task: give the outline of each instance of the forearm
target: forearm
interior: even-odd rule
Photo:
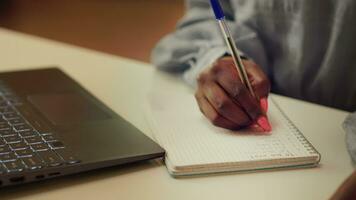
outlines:
[[[178,25],[176,31],[163,38],[156,46],[152,53],[152,63],[160,69],[165,71],[182,73],[185,80],[192,86],[196,86],[196,78],[201,71],[208,67],[219,58],[228,53],[228,50],[226,46],[220,30],[211,10],[209,1],[203,0],[192,0],[188,2],[188,12]],[[244,52],[249,52],[245,54],[261,66],[266,66],[266,61],[264,49],[258,37],[256,32],[247,26],[237,23],[233,17],[234,13],[228,0],[221,1],[225,8],[230,8],[226,10],[226,20],[238,47]]]

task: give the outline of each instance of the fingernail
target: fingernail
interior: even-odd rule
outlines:
[[[257,121],[257,123],[264,131],[269,132],[273,129],[272,128],[266,116],[260,115],[262,116],[258,117],[256,123]]]
[[[260,106],[263,112],[266,113],[267,113],[268,107],[268,102],[267,98],[261,98],[260,101]]]
[[[249,130],[254,132],[263,133],[265,132],[264,129],[263,129],[256,123],[251,124],[248,128]]]

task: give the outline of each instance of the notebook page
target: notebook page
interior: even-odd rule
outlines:
[[[273,130],[270,135],[262,135],[258,133],[246,131],[231,131],[213,126],[201,113],[192,94],[186,94],[165,93],[163,94],[151,95],[147,106],[154,134],[154,138],[166,151],[166,156],[173,166],[187,166],[220,163],[226,163],[278,159],[293,158],[313,156],[317,156],[317,152],[310,148],[307,143],[303,139],[300,134],[291,128],[290,124],[274,103],[270,102],[268,114]]]

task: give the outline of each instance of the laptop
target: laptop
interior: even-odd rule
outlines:
[[[132,125],[115,113],[63,72],[55,67],[45,69],[0,73],[0,187],[14,185],[43,180],[90,170],[161,157],[165,154],[162,148]]]

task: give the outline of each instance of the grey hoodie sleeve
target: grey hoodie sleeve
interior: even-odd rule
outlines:
[[[352,160],[353,163],[356,167],[356,112],[351,114],[350,114],[346,119],[343,124],[344,129],[346,132],[346,145]]]
[[[209,66],[217,59],[228,53],[226,45],[212,11],[208,0],[188,0],[186,3],[187,10],[186,14],[178,24],[176,31],[164,37],[153,50],[151,58],[152,62],[158,69],[174,73],[182,73],[184,80],[192,86],[196,86],[196,77],[204,68]],[[255,60],[258,64],[262,65],[266,62],[264,49],[255,31],[251,28],[241,22],[234,21],[234,11],[229,0],[220,0],[225,13],[227,22],[233,36],[240,50],[246,54],[244,55]],[[257,55],[255,58],[253,55]]]

